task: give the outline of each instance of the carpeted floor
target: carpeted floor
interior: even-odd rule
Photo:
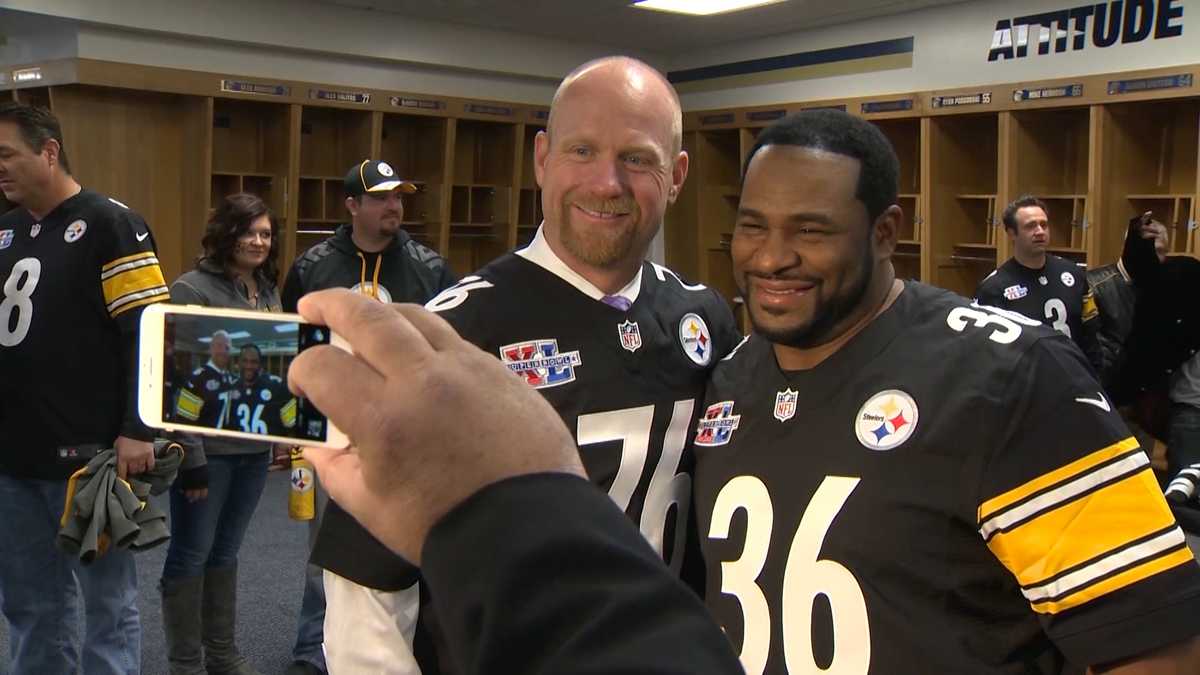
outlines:
[[[287,513],[289,484],[287,472],[272,472],[249,530],[240,557],[238,619],[239,646],[255,668],[267,675],[281,674],[289,663],[296,632],[296,622],[302,594],[307,546],[307,525],[289,519]],[[166,545],[138,555],[139,607],[143,628],[143,674],[148,675],[167,674],[166,655],[157,585],[166,551]],[[9,647],[6,623],[0,618],[0,673],[9,673]]]

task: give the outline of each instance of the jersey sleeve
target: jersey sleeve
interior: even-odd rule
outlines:
[[[114,202],[110,226],[101,228],[95,249],[98,279],[105,310],[115,322],[122,336],[120,359],[125,368],[124,402],[120,433],[122,437],[148,442],[154,438],[155,432],[143,423],[138,414],[138,337],[141,311],[146,305],[169,300],[169,293],[156,255],[154,239],[147,224],[138,214]]]
[[[272,380],[275,390],[275,396],[279,398],[282,402],[279,409],[279,421],[285,429],[293,429],[296,425],[298,413],[298,402],[296,397],[292,395],[286,384],[282,379],[272,376]]]
[[[426,309],[439,315],[454,327],[462,338],[482,348],[487,348],[483,341],[488,331],[480,329],[480,311],[490,302],[494,302],[494,284],[489,280],[477,275],[471,275],[463,279],[453,286],[441,292],[425,305]]]
[[[1200,633],[1195,617],[1200,611],[1200,571],[1155,479],[1146,453],[1142,451],[1090,372],[1080,352],[1063,336],[1039,338],[1016,365],[1003,404],[1009,417],[983,473],[976,498],[978,531],[997,560],[1011,573],[1049,636],[1072,663],[1095,665],[1134,656]]]
[[[744,337],[738,327],[734,316],[728,305],[720,295],[714,291],[712,301],[712,310],[710,315],[713,335],[717,342],[713,362],[716,362],[723,358],[739,345]]]
[[[976,290],[974,299],[977,304],[987,306],[1000,306],[1003,298],[997,278],[998,272],[993,272],[982,281],[980,283]]]
[[[169,292],[156,254],[154,238],[146,222],[136,213],[122,207],[117,207],[111,226],[99,242],[99,277],[107,312],[121,327],[123,332],[135,332],[141,307],[154,303],[169,301]]]
[[[1081,334],[1078,341],[1080,346],[1092,367],[1099,373],[1103,367],[1105,359],[1100,339],[1102,324],[1093,290],[1085,273],[1077,273],[1078,282],[1083,285],[1083,292],[1081,312]]]
[[[197,376],[190,376],[184,383],[179,392],[175,407],[175,418],[188,423],[197,423],[203,410],[204,400],[202,393],[202,383]]]

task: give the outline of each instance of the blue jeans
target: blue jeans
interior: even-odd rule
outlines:
[[[238,455],[212,455],[207,458],[208,474],[208,497],[194,502],[188,502],[177,480],[170,490],[171,537],[162,575],[165,580],[203,576],[207,568],[227,568],[236,565],[238,552],[265,485],[270,455],[269,451]]]
[[[326,605],[323,580],[323,569],[309,563],[306,567],[305,584],[298,622],[297,638],[292,653],[293,660],[309,662],[324,672],[326,667],[323,649],[323,629]],[[316,513],[316,517],[309,521],[309,551],[314,546],[320,523],[320,518],[327,498],[319,484],[314,486]]]
[[[0,608],[9,625],[12,669],[14,674],[77,673],[81,665],[84,674],[139,674],[141,662],[141,629],[137,607],[137,575],[132,551],[113,548],[89,565],[82,565],[77,557],[59,552],[55,543],[64,506],[67,481],[22,479],[0,473]],[[86,620],[81,659],[77,621],[81,588]]]

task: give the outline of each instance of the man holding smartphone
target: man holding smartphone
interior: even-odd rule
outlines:
[[[115,200],[82,188],[71,175],[59,121],[47,110],[10,102],[0,106],[0,191],[19,207],[0,217],[0,571],[0,607],[9,623],[14,673],[138,673],[141,666],[141,631],[136,603],[137,579],[132,551],[114,548],[86,567],[54,547],[69,476],[102,449],[115,448],[121,478],[154,468],[152,432],[139,421],[137,409],[137,333],[142,307],[169,299],[149,227],[139,215]],[[78,601],[83,600],[87,628],[81,651],[75,627]]]
[[[351,223],[340,226],[332,237],[316,245],[297,258],[287,276],[282,295],[283,310],[295,312],[299,300],[304,294],[329,288],[347,288],[386,303],[424,303],[457,282],[445,260],[438,253],[410,238],[401,226],[404,213],[401,195],[416,192],[417,186],[396,176],[394,169],[386,162],[366,159],[349,168],[344,181],[345,205],[351,216]],[[308,572],[290,674],[325,673],[324,631],[326,598],[322,567],[329,567],[328,550],[344,552],[369,561],[374,556],[390,556],[386,549],[333,502],[323,510],[318,502],[318,518],[310,521],[310,545],[314,552]],[[361,570],[340,571],[360,583],[393,592],[409,588],[415,581],[409,573],[378,569],[360,576]]]

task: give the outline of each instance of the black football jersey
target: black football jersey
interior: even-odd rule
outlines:
[[[1044,268],[1037,270],[1022,265],[1014,258],[1009,259],[981,282],[976,292],[976,303],[1015,311],[1029,318],[1043,322],[1079,343],[1083,335],[1083,324],[1097,316],[1098,312],[1083,268],[1063,258],[1047,254]]]
[[[281,378],[262,372],[253,382],[248,383],[239,378],[233,389],[231,396],[231,428],[247,433],[278,435],[287,435],[287,431],[295,427],[297,416],[297,401]]]
[[[57,450],[67,445],[90,444],[110,447],[120,432],[125,418],[137,412],[126,410],[134,365],[123,352],[136,332],[142,306],[169,298],[155,251],[154,239],[144,220],[124,205],[87,189],[80,191],[37,222],[26,209],[17,208],[0,217],[0,436],[0,466],[7,472],[35,478],[65,478],[79,466],[57,461]]]
[[[647,262],[643,264],[640,292],[627,312],[599,302],[547,269],[514,253],[500,258],[436,297],[426,306],[448,320],[462,336],[499,359],[550,402],[576,437],[587,473],[640,526],[643,533],[674,569],[679,570],[689,503],[691,458],[687,436],[702,398],[709,370],[741,340],[729,308],[717,293],[702,286],[688,285],[667,268]],[[664,541],[664,532],[673,532],[672,541]]]
[[[236,428],[232,423],[232,408],[237,378],[229,372],[220,370],[211,362],[194,370],[185,382],[178,394],[174,418],[182,423],[196,425],[213,429],[227,429]]]
[[[696,508],[708,578],[706,603],[738,650],[748,674],[830,672],[870,675],[905,673],[1061,673],[1065,662],[1092,665],[1130,656],[1200,633],[1200,572],[1141,451],[1092,376],[1080,352],[1066,338],[1023,317],[973,305],[946,291],[908,281],[896,302],[824,363],[800,373],[781,371],[770,343],[754,335],[716,368],[696,431]]]

